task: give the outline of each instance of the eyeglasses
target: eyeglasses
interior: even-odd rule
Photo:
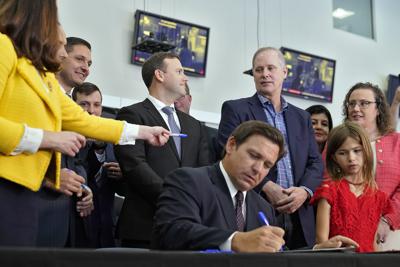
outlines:
[[[360,101],[351,101],[346,103],[346,107],[350,109],[354,109],[357,105],[361,108],[359,109],[366,109],[368,108],[370,104],[374,103],[378,103],[375,101],[376,102],[372,101],[362,100]]]

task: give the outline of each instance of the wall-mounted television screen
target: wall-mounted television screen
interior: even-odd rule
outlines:
[[[288,74],[283,85],[283,94],[323,102],[332,102],[335,70],[335,60],[330,59],[306,53],[283,47],[281,49],[284,56],[288,70]]]
[[[386,94],[387,100],[389,104],[392,104],[394,96],[395,96],[396,92],[398,86],[400,86],[400,74],[397,76],[393,75],[389,75],[388,78],[388,86]],[[399,112],[399,117],[400,115],[400,110]]]
[[[135,21],[134,38],[132,52],[131,62],[135,64],[142,64],[150,57],[152,53],[159,51],[170,51],[179,55],[182,65],[187,75],[203,77],[206,75],[206,69],[208,45],[209,35],[210,29],[206,27],[151,13],[140,10],[137,10],[135,14]]]

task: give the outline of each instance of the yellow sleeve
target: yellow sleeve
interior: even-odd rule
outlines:
[[[12,90],[13,88],[12,83],[13,85],[12,75],[16,70],[17,60],[17,56],[15,50],[11,41],[6,35],[0,33],[0,102],[0,140],[2,140],[0,143],[0,152],[7,155],[11,153],[16,148],[20,141],[24,132],[24,127],[22,124],[11,121],[4,115],[6,112],[6,106],[5,99],[8,92],[7,90]]]
[[[60,98],[62,117],[62,130],[71,131],[77,132],[87,137],[112,143],[117,144],[122,134],[123,128],[123,122],[121,121],[111,119],[107,119],[91,115],[86,112],[78,105],[72,100],[60,91]]]

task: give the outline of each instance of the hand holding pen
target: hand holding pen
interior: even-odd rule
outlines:
[[[232,239],[231,247],[233,251],[238,252],[278,252],[285,243],[283,239],[284,233],[283,229],[277,227],[265,225],[265,226],[257,228],[251,231],[245,232],[236,232]]]
[[[261,223],[266,226],[270,226],[269,222],[267,218],[263,212],[261,211],[258,212],[258,217]],[[282,246],[279,251],[283,251],[283,246]]]

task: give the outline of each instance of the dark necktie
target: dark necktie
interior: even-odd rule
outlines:
[[[242,208],[244,197],[242,192],[240,191],[238,191],[235,196],[236,202],[235,206],[236,220],[237,227],[238,231],[244,231],[244,225],[245,225],[243,213]]]
[[[171,133],[180,133],[180,130],[174,118],[173,113],[174,111],[172,107],[167,106],[161,109],[168,117],[168,122]],[[174,135],[173,139],[180,159],[181,156],[181,142],[180,137],[175,137]]]

